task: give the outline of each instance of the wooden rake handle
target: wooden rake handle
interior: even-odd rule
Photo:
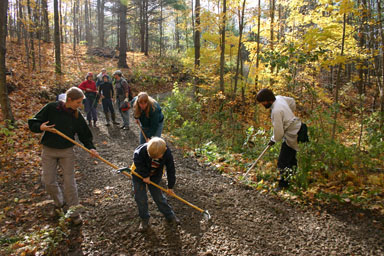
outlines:
[[[166,189],[151,181],[150,180],[150,184],[158,188],[177,199],[193,208],[203,213],[207,212],[180,197],[175,194],[169,194],[167,189]],[[74,140],[61,132],[54,128],[53,127],[54,132],[59,135],[88,152],[88,153],[93,154],[93,152],[79,143]],[[119,167],[115,165],[98,155],[97,154],[97,158],[113,168],[117,170]],[[141,175],[137,173],[133,170],[131,170],[132,174],[133,174],[141,179],[144,179]],[[126,171],[122,171],[122,173],[132,179],[132,176]],[[136,167],[132,166],[135,167],[131,169],[133,169]]]

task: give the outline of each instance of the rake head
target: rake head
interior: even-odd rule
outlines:
[[[203,213],[203,218],[207,221],[209,221],[211,218],[211,216],[207,210],[206,209]]]

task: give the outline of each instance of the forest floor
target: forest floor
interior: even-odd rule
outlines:
[[[0,124],[0,231],[0,255],[200,255],[384,255],[384,216],[347,203],[332,202],[326,205],[312,205],[292,199],[284,193],[275,194],[264,190],[256,190],[218,172],[170,144],[175,160],[177,181],[174,189],[176,194],[210,213],[213,218],[207,223],[200,212],[171,197],[168,200],[181,221],[181,226],[169,226],[149,196],[151,218],[149,231],[145,233],[138,232],[139,219],[136,205],[131,192],[131,181],[99,160],[90,157],[88,153],[76,147],[76,175],[84,224],[80,227],[70,227],[63,217],[59,222],[48,215],[54,206],[40,183],[40,146],[37,141],[40,135],[32,134],[27,127],[26,120],[51,99],[44,94],[57,83],[68,86],[77,85],[86,70],[99,70],[106,65],[111,72],[116,60],[96,61],[86,56],[83,51],[79,58],[68,57],[64,59],[66,67],[73,67],[73,72],[67,72],[64,81],[58,81],[51,68],[37,74],[26,74],[18,61],[11,66],[16,67],[13,79],[15,90],[10,96],[19,128],[13,133]],[[99,110],[99,126],[91,128],[94,135],[96,147],[102,157],[120,167],[129,166],[132,162],[132,156],[139,140],[139,130],[131,117],[130,130],[125,131],[113,126],[104,126],[104,118]],[[167,87],[136,87],[137,91],[147,90],[151,95],[170,90],[172,83]],[[146,63],[143,57],[132,55],[131,59],[142,65]],[[8,51],[14,55],[24,52],[15,48]],[[50,67],[49,58],[42,58],[48,63],[42,63],[42,67]],[[25,107],[24,101],[28,101],[29,107]]]
[[[205,221],[201,213],[173,198],[169,198],[170,203],[181,222],[180,226],[169,226],[149,196],[151,217],[150,221],[151,227],[145,234],[138,231],[139,219],[136,205],[131,193],[131,181],[126,176],[117,173],[100,161],[90,158],[86,152],[77,147],[77,178],[81,203],[84,207],[83,215],[84,223],[82,227],[72,229],[66,243],[61,245],[59,253],[65,255],[384,255],[384,233],[382,217],[372,215],[368,212],[345,205],[328,206],[323,208],[309,207],[288,201],[272,193],[262,193],[237,183],[232,180],[202,166],[195,159],[183,156],[182,152],[170,145],[174,155],[177,173],[176,194],[205,210],[209,211],[213,218],[209,222]],[[98,151],[102,157],[121,167],[131,165],[133,152],[138,143],[139,130],[136,124],[131,121],[129,132],[115,127],[105,127],[102,120],[97,128],[92,128]],[[44,212],[52,206],[47,204],[38,211]]]

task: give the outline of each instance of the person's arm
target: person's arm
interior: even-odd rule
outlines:
[[[160,107],[156,102],[155,107],[156,107],[155,110],[150,113],[150,126],[148,130],[148,138],[150,138],[155,135],[156,132],[159,126],[160,119],[161,115],[161,109]],[[151,114],[152,112],[152,116]]]
[[[168,189],[170,189],[172,190],[175,184],[176,180],[175,173],[176,173],[175,169],[174,160],[171,152],[169,148],[167,148],[167,150],[165,154],[164,153],[165,160],[165,164],[167,172],[168,185]]]
[[[44,131],[42,130],[41,129],[41,125],[46,122],[49,121],[48,118],[48,113],[50,106],[50,104],[48,104],[42,108],[34,117],[28,120],[28,125],[30,130],[35,133],[41,133]]]
[[[284,98],[289,106],[292,112],[294,113],[296,110],[296,104],[294,99],[290,97],[284,97]]]
[[[81,83],[80,84],[78,87],[80,89],[84,91],[86,90],[86,81],[84,81]]]
[[[134,158],[133,160],[136,168],[136,172],[140,174],[143,178],[148,178],[149,176],[150,167],[148,165],[148,157],[146,156],[147,152],[142,146],[134,152]]]
[[[283,120],[283,112],[281,111],[275,111],[277,112],[272,112],[271,118],[272,118],[273,131],[273,135],[271,139],[272,141],[276,142],[282,140],[282,139],[284,135]]]
[[[124,90],[125,98],[125,99],[129,100],[129,86],[128,84],[124,79],[121,84],[122,84]]]
[[[77,129],[76,131],[78,135],[79,140],[83,143],[86,148],[91,149],[95,149],[95,147],[93,143],[93,137],[92,133],[89,128],[85,121],[85,120],[81,114],[79,113],[78,119],[77,122]]]

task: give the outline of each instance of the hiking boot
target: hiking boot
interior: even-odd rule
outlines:
[[[79,226],[83,224],[83,221],[81,216],[80,214],[72,217],[70,217],[70,221],[73,226]]]
[[[125,125],[123,125],[119,128],[122,129],[126,128],[125,127]]]
[[[177,216],[173,215],[171,218],[167,218],[166,220],[168,224],[175,225],[180,225],[180,220]]]
[[[143,232],[147,231],[149,227],[149,219],[141,219],[140,224],[138,228],[138,231]]]
[[[94,122],[94,127],[97,127],[96,123],[97,123],[96,119]]]

